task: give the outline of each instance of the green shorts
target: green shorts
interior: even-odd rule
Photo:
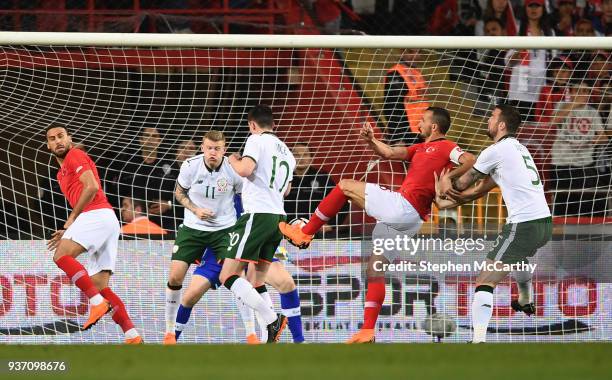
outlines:
[[[497,237],[492,250],[488,253],[487,258],[494,261],[500,261],[505,264],[512,264],[524,261],[526,258],[534,256],[539,248],[545,245],[552,238],[552,217],[545,218],[519,223],[506,224],[503,228],[501,234]]]
[[[283,237],[278,227],[279,222],[287,220],[284,215],[263,213],[256,213],[252,214],[243,214],[238,220],[231,231],[228,235],[230,241],[229,245],[222,255],[220,254],[224,258],[234,259],[242,261],[253,262],[265,261],[272,262],[275,252]]]
[[[229,244],[229,232],[233,229],[230,227],[216,231],[203,231],[191,228],[184,225],[180,225],[172,252],[172,260],[178,260],[183,261],[190,265],[201,258],[206,248],[211,248],[216,255],[226,250]]]

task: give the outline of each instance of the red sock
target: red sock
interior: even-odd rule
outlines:
[[[385,281],[384,277],[373,277],[368,279],[365,307],[364,310],[364,318],[363,329],[374,329],[375,327],[378,316],[385,298]]]
[[[120,298],[108,287],[101,290],[100,294],[111,303],[113,309],[112,313],[112,318],[122,329],[124,333],[133,328],[134,328],[134,325],[130,319],[124,304]]]
[[[342,208],[348,199],[337,184],[336,187],[322,200],[306,225],[301,229],[305,234],[314,235],[327,221],[335,216]]]
[[[77,260],[70,256],[62,256],[56,261],[56,265],[62,270],[63,270],[73,283],[74,283],[89,299],[100,293],[94,285],[85,268]]]

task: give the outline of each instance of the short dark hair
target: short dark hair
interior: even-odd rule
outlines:
[[[434,124],[438,125],[439,129],[442,134],[446,134],[446,133],[450,127],[451,121],[450,114],[446,109],[439,107],[432,107],[427,107],[426,111],[431,111],[433,115],[432,116],[432,120]]]
[[[507,104],[498,104],[495,108],[501,110],[500,117],[500,121],[505,123],[509,134],[513,135],[517,133],[521,125],[522,121],[520,112],[514,106]]]
[[[49,130],[56,128],[62,128],[66,130],[66,134],[70,135],[70,134],[67,127],[65,125],[58,122],[52,122],[52,123],[48,125],[45,129],[45,135],[47,134]]]
[[[255,106],[249,111],[248,116],[248,122],[253,121],[257,123],[261,128],[272,129],[274,124],[274,119],[272,110],[268,105],[260,104]]]
[[[484,19],[483,24],[485,27],[488,23],[493,22],[498,23],[502,29],[505,29],[505,25],[504,24],[499,18],[495,17],[489,17]]]

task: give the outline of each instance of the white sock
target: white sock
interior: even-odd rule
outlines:
[[[487,328],[492,315],[493,307],[493,293],[486,291],[477,291],[474,296],[471,309],[472,315],[473,337],[472,342],[475,343],[486,342],[486,338]]]
[[[267,325],[265,321],[258,312],[255,312],[260,332],[260,338],[261,342],[267,342],[268,336]]]
[[[125,338],[128,339],[133,339],[139,336],[139,335],[138,331],[134,328],[131,329],[125,332]]]
[[[91,298],[90,299],[91,304],[95,306],[99,305],[103,302],[104,298],[99,293],[97,294]]]
[[[236,304],[238,308],[245,328],[246,336],[248,336],[255,333],[255,318],[253,309],[240,300],[236,299]]]
[[[266,324],[272,324],[277,318],[277,316],[272,309],[270,309],[267,303],[259,294],[247,280],[239,277],[235,280],[230,289],[237,299],[243,302],[261,315]]]
[[[166,329],[166,333],[175,333],[175,322],[179,305],[181,294],[181,290],[173,290],[167,287],[166,290],[166,302],[165,313]]]
[[[261,339],[263,342],[267,341],[268,336],[267,325],[263,319],[258,314],[258,322],[260,330]],[[268,292],[267,291],[263,293],[260,293],[260,295],[264,300],[270,309],[274,312],[273,303],[270,296]]]

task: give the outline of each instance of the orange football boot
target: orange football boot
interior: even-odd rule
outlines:
[[[129,345],[133,345],[144,344],[144,342],[141,336],[137,336],[137,337],[129,339],[127,337],[125,340],[125,344]]]
[[[254,334],[249,334],[246,338],[246,340],[247,344],[252,345],[261,344],[261,342],[257,336],[257,335],[253,333]]]
[[[284,222],[279,222],[279,229],[289,243],[290,243],[301,249],[306,249],[309,245],[313,238],[313,235],[309,235],[304,233],[299,225],[291,225]]]
[[[346,341],[347,344],[370,343],[375,343],[375,330],[373,329],[361,329],[361,330],[353,335],[350,339]]]
[[[111,310],[111,305],[105,298],[102,303],[98,305],[91,305],[88,319],[81,329],[87,330],[94,326],[103,316]]]
[[[167,333],[166,333],[163,340],[163,344],[166,345],[175,345],[177,344],[176,337],[175,333],[169,332]]]

